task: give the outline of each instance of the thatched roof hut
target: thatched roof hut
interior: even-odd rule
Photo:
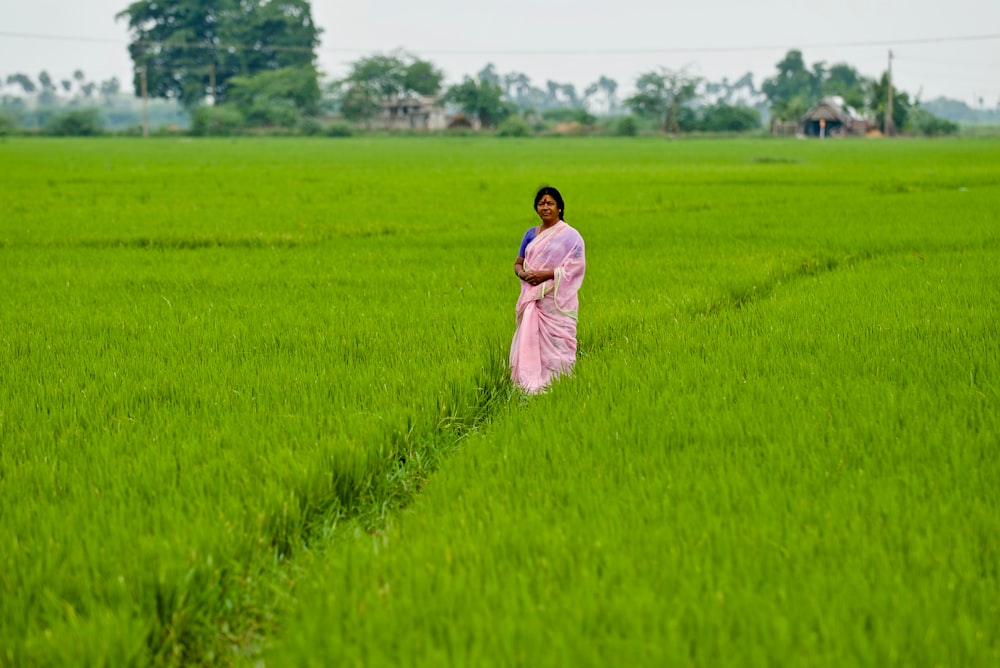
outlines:
[[[806,113],[802,120],[802,131],[804,135],[818,137],[852,135],[864,135],[869,128],[870,123],[839,96],[831,96],[821,100]]]

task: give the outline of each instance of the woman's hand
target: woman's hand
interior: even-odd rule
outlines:
[[[550,279],[554,278],[554,270],[527,270],[521,273],[522,280],[523,280],[531,285],[538,285]]]

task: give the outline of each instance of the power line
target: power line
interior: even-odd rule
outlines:
[[[13,33],[0,31],[0,37],[9,37],[58,41],[68,41],[98,43],[121,45],[140,45],[152,48],[175,48],[210,49],[226,51],[258,50],[304,52],[313,52],[313,48],[304,46],[286,45],[248,45],[217,43],[166,41],[149,41],[139,40],[132,42],[124,42],[120,39],[108,38],[96,38],[76,36],[65,36],[30,33]]]
[[[0,31],[0,37],[8,37],[28,39],[34,39],[58,41],[68,41],[121,44],[122,40],[115,38],[99,38],[79,36],[66,36],[16,32]]]
[[[414,49],[422,53],[438,55],[593,55],[601,56],[610,55],[635,55],[658,54],[770,51],[790,48],[788,44],[772,45],[717,47],[674,47],[619,49],[551,50],[452,50],[432,49],[428,50]],[[847,42],[816,43],[796,46],[797,49],[880,47],[891,45],[902,45],[976,41],[1000,39],[1000,34],[950,37]],[[338,49],[342,51],[364,51],[361,49]]]
[[[918,63],[922,65],[929,65],[953,68],[989,70],[991,73],[995,72],[995,68],[991,63],[980,61],[961,61],[905,57],[907,56],[899,57],[897,55],[897,60],[907,63]]]
[[[632,48],[626,49],[575,49],[571,50],[505,49],[412,49],[426,55],[514,55],[561,56],[592,55],[596,56],[712,53],[770,51],[790,48],[788,44],[774,45]],[[799,49],[882,47],[889,46],[984,41],[1000,39],[1000,33],[944,37],[935,37],[818,43],[799,45]],[[124,44],[121,39],[0,31],[0,37],[114,44]],[[140,42],[135,42],[153,48],[164,47],[229,50],[261,50],[261,45],[188,43],[184,42]],[[380,50],[360,47],[317,47],[316,51],[331,53],[362,53]],[[311,47],[295,46],[269,45],[265,49],[275,51],[313,51]]]

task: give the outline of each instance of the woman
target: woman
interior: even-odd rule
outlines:
[[[536,393],[546,389],[557,376],[570,373],[575,363],[577,346],[576,336],[578,293],[584,279],[585,267],[584,242],[580,234],[563,220],[565,209],[563,198],[556,188],[544,185],[535,195],[535,210],[541,221],[539,226],[530,228],[525,234],[514,267],[516,275],[521,279],[521,291],[516,307],[516,328],[511,347],[510,360],[513,383],[530,393]]]

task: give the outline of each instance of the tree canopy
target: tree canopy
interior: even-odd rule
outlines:
[[[8,85],[16,84],[20,86],[25,94],[33,94],[36,90],[36,86],[28,75],[21,73],[15,73],[17,74],[8,75],[6,81]]]
[[[133,40],[129,47],[136,65],[135,90],[139,93],[144,73],[149,95],[184,104],[190,113],[208,95],[220,113],[204,115],[207,125],[258,126],[323,130],[323,115],[339,111],[348,120],[369,122],[383,114],[388,128],[396,116],[416,112],[430,118],[425,105],[442,102],[493,129],[517,113],[522,118],[506,130],[523,132],[525,127],[538,131],[571,121],[594,131],[607,131],[613,126],[598,117],[621,114],[617,81],[603,75],[578,91],[574,84],[549,79],[537,87],[524,72],[500,72],[492,62],[440,95],[444,74],[432,63],[401,51],[364,57],[351,64],[350,73],[321,91],[314,53],[319,31],[313,24],[307,0],[137,0],[117,16],[128,20]],[[705,81],[684,72],[662,68],[641,74],[624,106],[634,114],[620,128],[624,134],[635,134],[641,117],[648,119],[641,128],[673,132],[739,132],[760,128],[762,114],[797,123],[820,98],[838,97],[843,111],[859,113],[884,129],[890,81],[886,72],[877,79],[866,77],[846,63],[806,62],[800,50],[789,50],[758,90],[749,71],[737,80]],[[88,81],[81,70],[67,76],[8,74],[0,83],[5,86],[0,103],[20,113],[31,108],[29,127],[39,128],[56,107],[102,101],[109,107],[122,89],[116,77],[102,83]],[[955,130],[932,115],[918,114],[920,102],[893,86],[891,130],[938,135]],[[113,130],[119,124],[113,117],[109,123]]]
[[[440,90],[444,74],[427,61],[400,52],[391,54],[378,54],[360,59],[352,64],[349,76],[335,83],[334,88],[339,91],[341,112],[350,120],[371,120],[385,108],[393,115],[399,103],[410,98],[436,95]]]
[[[299,121],[301,114],[311,115],[317,112],[321,95],[315,68],[311,66],[299,66],[265,71],[253,76],[236,76],[231,79],[228,105],[233,105],[242,112],[248,121],[256,125],[275,126],[291,126]]]
[[[862,76],[850,65],[839,63],[827,68],[824,62],[814,63],[811,70],[807,67],[800,51],[791,49],[777,65],[777,73],[763,82],[761,90],[767,99],[775,116],[785,120],[798,120],[821,98],[834,95],[842,97],[846,104],[858,110],[868,109],[872,93],[873,81]]]
[[[680,131],[680,119],[682,106],[696,97],[697,87],[702,79],[688,75],[685,71],[662,68],[658,71],[651,71],[639,76],[636,82],[637,92],[625,101],[626,105],[639,115],[658,119],[664,131],[676,133]]]
[[[189,0],[138,0],[116,16],[128,21],[131,39],[129,49],[136,71],[133,83],[137,94],[141,93],[142,71],[146,76],[146,87],[150,96],[177,99],[189,108],[210,95],[216,102],[224,102],[229,94],[231,78],[253,76],[262,72],[289,68],[313,66],[320,30],[313,21],[308,0]]]
[[[883,73],[880,79],[872,84],[872,93],[877,126],[884,129],[890,134],[904,128],[912,105],[908,94],[897,89],[893,89],[892,93],[891,126],[886,126],[886,109],[889,96],[889,82],[888,73]]]
[[[516,111],[516,106],[504,100],[502,87],[495,80],[485,79],[480,77],[474,78],[466,76],[462,83],[449,88],[443,99],[458,105],[466,115],[477,118],[481,126],[487,128],[494,127]]]

